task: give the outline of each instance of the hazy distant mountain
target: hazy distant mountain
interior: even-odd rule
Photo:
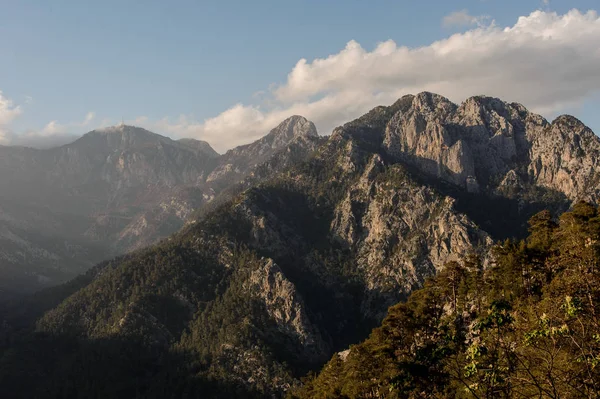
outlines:
[[[112,240],[119,251],[139,249],[149,245],[157,240],[179,230],[190,216],[218,197],[217,202],[230,197],[232,193],[275,175],[288,167],[306,159],[323,140],[318,135],[313,123],[300,116],[294,116],[287,119],[262,138],[250,144],[237,147],[214,159],[202,180],[191,184],[178,185],[152,207],[140,214]],[[196,140],[183,140],[188,145],[206,147]]]
[[[294,136],[272,133],[268,137],[277,136],[270,149],[263,148],[262,141],[247,146],[240,156],[220,156],[205,142],[191,139],[173,140],[137,127],[121,125],[90,132],[69,145],[45,150],[16,147],[0,147],[0,191],[0,257],[3,261],[0,267],[0,290],[27,290],[62,281],[84,271],[100,260],[156,242],[181,228],[189,215],[224,189],[251,174],[254,167],[296,140]],[[207,185],[207,176],[216,168],[221,168],[225,161],[236,165],[236,178],[222,179],[214,176]],[[304,125],[311,124],[315,135],[314,125],[302,118],[291,118],[283,124],[302,133]],[[247,162],[249,156],[255,163]]]
[[[576,199],[598,199],[598,138],[576,118],[563,116],[550,123],[521,106],[486,97],[474,97],[459,106],[436,94],[423,93],[404,97],[389,107],[379,107],[335,130],[326,140],[315,137],[314,126],[302,118],[294,117],[257,142],[209,160],[216,166],[206,174],[207,188],[233,184],[245,173],[252,175],[237,186],[241,191],[216,203],[165,242],[98,267],[93,272],[54,293],[52,303],[62,302],[39,319],[35,329],[58,340],[71,338],[49,362],[32,368],[32,375],[46,375],[29,393],[35,397],[35,389],[66,389],[59,381],[71,381],[77,396],[115,396],[114,379],[100,370],[117,370],[122,394],[163,397],[199,392],[215,397],[283,395],[307,370],[320,366],[331,354],[363,339],[383,318],[389,306],[405,298],[428,277],[443,269],[446,262],[474,255],[487,265],[493,241],[526,234],[528,217],[544,208],[560,214]],[[97,353],[121,353],[124,346],[137,348],[113,361],[109,354],[96,363]],[[4,357],[4,370],[23,370],[9,367],[25,360]],[[22,377],[8,372],[0,382],[12,383]],[[84,348],[85,353],[61,368],[54,367],[72,358]],[[100,375],[91,387],[85,375]],[[36,366],[36,356],[30,354],[27,361]]]
[[[178,139],[178,142],[184,145],[195,149],[199,152],[203,153],[210,157],[218,157],[219,155],[210,145],[210,144],[205,141],[188,138]]]

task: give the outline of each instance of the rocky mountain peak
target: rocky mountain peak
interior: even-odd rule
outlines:
[[[116,149],[137,148],[167,142],[173,142],[168,138],[139,127],[120,124],[122,125],[112,126],[94,130],[84,135],[69,146],[76,147],[92,147],[98,150],[102,148]]]
[[[509,105],[503,101],[497,98],[481,95],[473,96],[469,98],[462,103],[460,107],[465,112],[477,112],[477,113],[494,111],[502,115],[507,115],[508,113],[507,109]]]
[[[446,98],[438,94],[427,92],[421,92],[413,98],[412,106],[414,110],[428,116],[430,115],[445,116],[455,111],[457,107],[456,105]]]
[[[122,124],[94,130],[86,134],[72,144],[64,147],[77,149],[95,153],[130,150],[143,150],[167,146],[175,149],[208,158],[215,158],[219,155],[207,142],[189,138],[182,139],[175,141],[168,137],[157,134],[140,127]]]
[[[383,146],[389,154],[416,167],[422,172],[471,190],[493,190],[510,174],[511,180],[522,179],[525,186],[542,186],[562,192],[569,198],[597,198],[599,190],[584,182],[597,177],[594,155],[600,151],[600,140],[579,120],[571,116],[560,116],[551,125],[542,117],[530,112],[522,104],[505,102],[499,99],[487,96],[474,96],[466,100],[459,106],[436,94],[426,92],[415,95],[409,107],[398,108],[386,126]],[[405,104],[411,97],[404,97],[395,104]]]
[[[280,396],[296,382],[301,370],[313,368],[327,355],[364,339],[368,328],[381,320],[389,307],[423,284],[425,278],[443,269],[446,264],[477,254],[483,268],[491,261],[489,250],[494,241],[526,229],[525,220],[543,205],[562,205],[564,198],[600,200],[600,141],[576,118],[564,116],[549,124],[520,105],[485,96],[472,97],[459,106],[437,94],[427,92],[403,97],[391,106],[378,106],[363,116],[336,129],[330,138],[318,137],[315,125],[299,115],[286,119],[263,138],[208,161],[189,148],[207,149],[207,143],[190,139],[177,142],[124,125],[88,134],[86,140],[156,142],[161,146],[107,151],[98,160],[79,157],[90,164],[89,171],[71,191],[86,194],[75,198],[79,203],[90,197],[111,205],[88,232],[90,237],[118,236],[122,243],[140,242],[139,237],[155,238],[182,220],[190,221],[181,232],[158,245],[114,261],[82,283],[81,289],[38,321],[39,331],[50,334],[71,333],[91,342],[127,337],[151,344],[152,353],[184,352],[186,356],[169,361],[165,376],[180,378],[171,370],[181,370],[183,380],[170,385],[187,387],[187,376],[226,379],[221,386],[261,387],[262,397]],[[55,172],[58,177],[81,172],[83,163],[65,149],[67,163]],[[54,356],[62,365],[67,363],[71,352]],[[63,379],[57,377],[41,381],[52,388]],[[137,215],[128,209],[146,206],[147,212]],[[212,200],[199,217],[189,215]],[[85,355],[78,358],[93,362],[95,357]],[[149,365],[154,369],[156,362],[151,356]],[[91,145],[88,153],[99,153]],[[132,379],[125,374],[119,382]]]
[[[410,111],[412,113],[420,118],[445,120],[456,111],[456,105],[446,98],[438,94],[427,92],[423,92],[418,94],[413,98]]]
[[[587,130],[591,132],[591,130],[581,121],[575,117],[570,115],[560,115],[552,121],[552,125],[560,128],[563,130],[578,134],[582,132]]]
[[[240,181],[246,176],[259,176],[269,175],[276,170],[280,170],[288,165],[306,157],[316,148],[320,141],[315,125],[302,116],[295,115],[286,119],[273,129],[265,136],[251,143],[233,148],[217,159],[217,165],[207,177],[206,182],[214,187],[230,185]],[[260,170],[256,169],[261,165]]]
[[[289,143],[293,140],[300,137],[317,137],[318,135],[315,125],[310,121],[303,117],[298,115],[295,115],[288,118],[282,122],[276,127],[265,137],[265,141],[270,143],[272,148],[279,148]]]

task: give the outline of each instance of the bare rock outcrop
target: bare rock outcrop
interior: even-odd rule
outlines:
[[[597,203],[599,194],[598,156],[600,152],[600,141],[592,131],[575,118],[563,115],[550,124],[541,116],[530,112],[520,104],[504,102],[498,99],[482,96],[471,97],[458,107],[439,95],[428,93],[421,93],[413,98],[411,106],[407,109],[396,113],[387,125],[383,145],[388,154],[417,167],[421,171],[471,191],[480,191],[492,192],[509,182],[505,178],[509,172],[511,181],[519,180],[521,186],[542,186],[562,193],[571,200],[586,199]]]
[[[313,362],[324,361],[324,354],[330,351],[329,346],[324,342],[318,329],[311,321],[307,313],[307,309],[301,296],[294,285],[285,275],[277,264],[271,259],[266,259],[261,266],[252,272],[247,282],[247,289],[259,298],[264,305],[268,315],[275,321],[278,330],[296,342],[300,348],[289,348],[290,352],[298,351],[300,356]]]

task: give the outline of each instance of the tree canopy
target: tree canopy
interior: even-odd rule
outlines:
[[[447,264],[444,270],[411,295],[407,302],[392,306],[382,325],[373,331],[367,340],[335,355],[319,374],[307,377],[303,387],[289,394],[294,398],[594,398],[600,397],[600,217],[596,207],[580,201],[556,222],[546,210],[531,217],[529,235],[525,240],[508,240],[496,246],[491,267],[484,268],[480,259],[474,256]]]

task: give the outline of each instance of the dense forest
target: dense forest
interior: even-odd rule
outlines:
[[[494,248],[494,265],[484,269],[476,256],[447,264],[444,271],[426,282],[425,286],[411,295],[407,302],[393,306],[380,327],[374,330],[366,341],[334,356],[318,375],[308,376],[303,387],[289,395],[294,398],[595,398],[600,396],[600,220],[597,207],[581,202],[555,222],[547,210],[536,215],[530,221],[529,236],[523,240],[507,240]]]
[[[493,248],[493,263],[486,268],[475,253],[458,262],[449,262],[441,273],[427,280],[422,288],[413,292],[405,302],[392,306],[383,322],[365,341],[337,354],[318,372],[310,372],[301,386],[287,386],[289,398],[595,398],[600,396],[600,215],[597,208],[581,201],[556,221],[547,210],[536,214],[529,222],[529,236],[522,240],[506,240]],[[286,364],[291,363],[297,371],[304,366],[288,355],[294,343],[278,341],[278,335],[258,334],[252,323],[264,323],[262,331],[276,331],[264,327],[273,321],[263,318],[260,303],[248,301],[238,292],[262,261],[243,248],[232,248],[230,261],[239,263],[228,272],[215,270],[212,254],[166,243],[145,254],[144,269],[137,268],[138,256],[105,263],[69,285],[39,294],[34,304],[48,303],[50,309],[58,299],[80,290],[53,310],[29,306],[28,314],[46,314],[37,321],[35,334],[4,330],[0,350],[0,383],[5,397],[124,397],[270,397],[269,388],[258,383],[250,390],[227,371],[240,360],[234,348],[239,345],[254,348],[252,355],[273,366],[263,370],[270,380],[290,381]],[[102,301],[113,301],[120,309],[131,294],[143,306],[112,315],[102,315]],[[195,292],[196,315],[182,302],[164,300],[173,289],[182,297]],[[168,322],[165,328],[149,325],[143,317],[151,313]],[[181,257],[197,265],[192,274],[178,266]],[[103,323],[103,318],[124,316],[115,323],[123,328],[115,335],[114,323]],[[131,281],[114,278],[115,268],[124,268]],[[174,334],[182,339],[167,348],[161,342],[171,340]],[[93,308],[81,307],[81,295],[94,299],[84,302]],[[91,277],[100,283],[80,289]],[[222,273],[233,273],[227,286]],[[194,290],[198,284],[212,289]],[[132,284],[146,279],[150,284]]]
[[[183,239],[175,242],[167,242],[150,250],[102,264],[69,284],[39,293],[14,307],[0,330],[0,390],[6,398],[133,398],[196,397],[201,392],[209,397],[263,397],[267,389],[257,378],[252,392],[233,375],[226,373],[238,360],[237,346],[252,348],[248,356],[255,356],[270,368],[257,371],[267,373],[269,380],[290,380],[279,363],[286,352],[280,347],[295,344],[280,341],[268,333],[271,321],[266,319],[260,303],[244,297],[245,284],[251,272],[262,266],[261,260],[245,249],[229,245],[231,252],[228,257],[229,269],[217,268],[216,247],[226,248],[229,244],[217,240],[202,252]],[[265,334],[259,335],[254,325],[260,325]]]

